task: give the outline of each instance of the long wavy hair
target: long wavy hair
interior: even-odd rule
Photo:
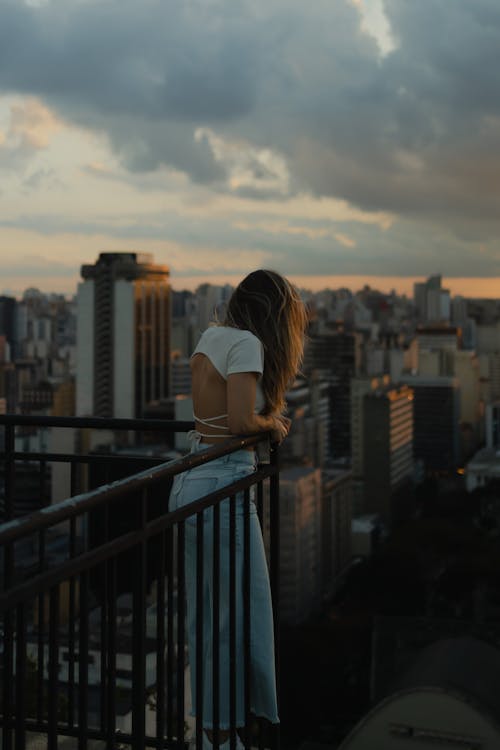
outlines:
[[[272,270],[257,270],[245,277],[234,291],[229,301],[222,325],[248,330],[259,338],[264,348],[264,369],[262,379],[262,388],[265,400],[264,414],[277,414],[283,412],[285,405],[285,393],[297,374],[302,360],[304,347],[304,337],[307,320],[306,309],[296,288],[286,279]]]

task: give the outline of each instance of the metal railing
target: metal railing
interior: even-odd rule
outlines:
[[[235,714],[236,673],[244,674],[245,718],[245,746],[279,747],[278,726],[251,717],[250,672],[250,578],[252,574],[249,534],[249,514],[252,491],[267,541],[276,636],[278,632],[279,518],[279,471],[277,450],[270,451],[270,463],[260,464],[255,472],[182,508],[168,511],[167,504],[173,476],[244,447],[253,447],[267,439],[266,435],[232,439],[219,446],[166,462],[143,456],[15,450],[15,434],[18,429],[97,429],[171,433],[191,429],[191,423],[160,420],[114,420],[3,415],[0,420],[4,430],[3,472],[4,523],[0,526],[1,582],[0,602],[1,642],[0,720],[2,749],[75,747],[79,748],[184,748],[190,731],[194,733],[197,750],[202,749],[202,728],[199,716],[193,721],[187,717],[189,667],[187,661],[185,591],[185,531],[187,518],[197,518],[197,645],[196,694],[201,705],[204,663],[202,652],[203,618],[213,616],[213,662],[212,689],[215,748],[219,743],[218,717],[220,688],[218,626],[219,555],[213,555],[214,612],[203,612],[203,526],[205,513],[213,513],[213,544],[216,551],[220,541],[220,503],[229,499],[230,531],[234,532],[236,496],[243,497],[243,606],[244,656],[239,664],[235,656],[236,628],[236,587],[234,533],[230,534],[230,745],[236,747]],[[69,464],[71,497],[22,517],[16,517],[16,486],[26,466],[38,466],[40,488],[46,491],[47,465]],[[115,468],[123,475],[125,460],[129,476],[74,494],[89,479],[78,470],[105,464],[110,479]],[[142,460],[152,465],[133,474]]]

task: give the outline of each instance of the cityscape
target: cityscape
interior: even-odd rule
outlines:
[[[0,0],[0,750],[425,750],[498,750],[500,746],[500,4],[494,0],[186,0]],[[239,281],[259,268],[289,279],[300,298],[272,273],[251,274],[269,304],[282,282],[291,298],[259,330],[219,329]],[[218,336],[246,340],[257,374],[255,411],[250,369],[233,370],[238,387],[194,352],[199,343]],[[305,313],[304,356],[296,376],[279,380],[298,348]],[[289,346],[274,324],[293,308]],[[258,410],[264,404],[287,404],[281,417]],[[200,390],[214,408],[200,423]]]
[[[306,747],[309,740],[336,749],[418,651],[444,639],[475,636],[483,643],[500,646],[496,623],[499,617],[500,451],[500,300],[452,296],[440,274],[415,284],[413,297],[364,287],[355,292],[349,289],[300,290],[309,316],[303,367],[287,394],[287,415],[293,420],[290,433],[280,450],[280,620],[283,736],[290,745]],[[172,289],[168,266],[156,264],[150,253],[101,253],[94,264],[81,265],[81,280],[73,298],[27,289],[20,299],[0,296],[0,401],[2,413],[27,417],[95,417],[110,425],[112,420],[192,420],[190,354],[203,330],[223,317],[232,286],[203,283],[194,291]],[[25,424],[15,428],[15,451],[25,459],[15,466],[15,492],[8,512],[3,492],[3,518],[19,518],[132,472],[122,459],[137,461],[136,470],[182,456],[187,447],[186,436],[104,429],[62,429]],[[87,471],[68,472],[63,464],[28,459],[44,451],[76,454],[83,449],[92,455],[121,458],[123,464],[90,464]],[[89,634],[94,672],[89,672],[89,691],[98,709],[101,614],[96,588],[89,614]],[[122,687],[117,727],[128,730],[133,677],[126,652],[117,655]],[[16,564],[22,578],[38,570],[40,549],[35,537],[23,541]],[[66,560],[69,528],[47,532],[44,550],[52,564]],[[80,524],[72,542],[77,549],[98,543],[101,518],[97,515]],[[132,591],[122,571],[117,580],[122,625],[130,627]],[[146,627],[154,643],[157,586],[151,580],[146,587]],[[39,630],[35,623],[27,635],[34,656]],[[106,524],[124,524],[112,509]],[[262,527],[269,546],[269,518]],[[68,681],[67,665],[58,679]],[[325,670],[318,676],[318,659]]]

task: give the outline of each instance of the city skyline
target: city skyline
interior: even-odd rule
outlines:
[[[412,298],[414,294],[414,284],[424,281],[434,274],[428,273],[426,275],[411,277],[347,275],[340,276],[328,275],[314,275],[304,276],[288,275],[289,279],[300,288],[315,293],[327,290],[349,289],[353,293],[357,293],[367,286],[384,294],[389,294],[393,291],[398,295]],[[42,276],[28,276],[18,277],[19,287],[6,286],[0,287],[0,295],[12,296],[20,299],[28,289],[35,288],[45,294],[61,294],[70,299],[76,295],[78,285],[81,281],[80,268],[82,264],[78,264],[73,277],[56,279]],[[443,283],[453,296],[462,296],[468,298],[500,298],[500,278],[451,278],[443,275]],[[215,286],[228,284],[235,287],[245,274],[226,274],[212,275],[208,273],[188,276],[170,274],[170,280],[173,291],[187,290],[194,292],[201,285],[207,283]],[[93,261],[99,255],[99,251],[95,251]],[[125,251],[115,250],[111,252],[121,253]],[[129,252],[142,252],[134,249]]]
[[[174,288],[201,277],[210,282],[230,275],[236,280],[255,267],[272,267],[308,287],[307,275],[359,277],[359,287],[373,276],[397,278],[386,290],[442,272],[449,288],[470,277],[468,296],[490,296],[500,277],[498,156],[499,152],[497,56],[500,42],[500,11],[492,0],[410,3],[399,0],[341,0],[305,7],[299,2],[247,0],[236,5],[223,0],[179,4],[149,0],[147,14],[136,0],[93,2],[84,0],[4,0],[0,35],[0,262],[3,289],[18,293],[28,286],[69,293],[75,288],[80,264],[93,262],[98,252],[125,251],[153,252],[157,262],[170,265]]]

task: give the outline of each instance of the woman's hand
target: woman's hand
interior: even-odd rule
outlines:
[[[274,415],[273,418],[274,424],[271,433],[271,438],[272,442],[276,442],[280,444],[285,438],[288,434],[290,429],[291,423],[291,419],[288,418],[281,415]]]

